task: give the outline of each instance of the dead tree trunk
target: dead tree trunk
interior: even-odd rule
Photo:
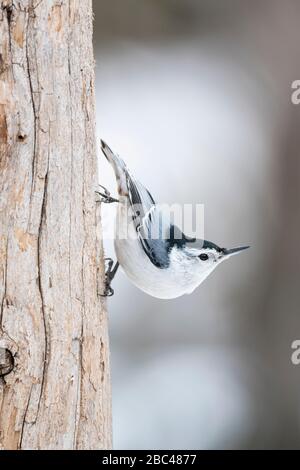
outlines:
[[[0,378],[0,449],[68,449],[109,448],[111,444],[111,414],[107,327],[105,306],[97,294],[103,278],[103,264],[100,234],[99,212],[94,195],[97,178],[97,168],[95,140],[94,63],[92,44],[92,0],[0,0],[0,277],[0,372],[7,373],[13,367],[12,372]]]

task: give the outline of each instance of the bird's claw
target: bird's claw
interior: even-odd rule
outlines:
[[[104,258],[104,262],[107,263],[108,263],[108,267],[106,271],[106,275],[109,272],[111,272],[113,264],[113,259],[108,257],[106,258]]]
[[[100,185],[99,184],[99,188],[102,188],[103,192],[99,190],[95,191],[96,193],[99,197],[99,202],[104,203],[112,203],[119,202],[119,200],[111,196],[110,193],[104,186]]]
[[[103,294],[100,294],[101,297],[110,297],[114,295],[114,289],[108,284],[110,283],[105,283],[105,289]]]
[[[105,286],[104,293],[99,295],[102,297],[110,297],[114,295],[114,290],[111,286],[111,283],[115,275],[118,268],[118,261],[116,264],[114,268],[113,267],[114,261],[110,258],[105,258],[104,262],[108,262],[108,267],[105,273]]]

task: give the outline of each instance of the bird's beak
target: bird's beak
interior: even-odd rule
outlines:
[[[238,247],[230,249],[223,248],[221,257],[229,257],[236,254],[240,253],[240,252],[245,250],[249,248],[249,246],[241,246],[243,247]]]

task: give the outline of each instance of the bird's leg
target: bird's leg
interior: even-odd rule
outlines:
[[[115,276],[119,267],[119,265],[118,261],[114,264],[112,259],[110,258],[106,258],[105,261],[108,261],[108,267],[105,273],[105,290],[103,294],[100,295],[103,297],[109,297],[113,295],[114,291],[111,286],[111,283]]]
[[[99,188],[100,188],[104,191],[97,190],[96,193],[99,197],[99,202],[106,203],[110,203],[119,202],[119,200],[111,196],[110,193],[104,186],[100,185],[99,184]]]

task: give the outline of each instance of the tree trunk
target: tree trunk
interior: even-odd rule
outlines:
[[[94,191],[97,179],[95,132],[94,63],[92,44],[92,0],[6,0],[0,2],[0,286],[0,357],[9,363],[0,367],[5,374],[0,379],[0,449],[88,449],[111,448],[111,405],[106,308],[97,292],[102,289],[103,269],[99,208],[95,201]]]

